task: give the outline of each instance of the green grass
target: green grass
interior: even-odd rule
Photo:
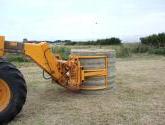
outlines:
[[[8,60],[8,61],[13,62],[28,62],[29,61],[28,58],[21,54],[15,54],[7,53],[6,56]]]
[[[147,46],[139,43],[124,43],[126,44],[116,45],[107,46],[101,45],[71,45],[73,46],[67,45],[63,45],[59,46],[51,45],[52,51],[53,53],[58,54],[63,58],[61,59],[67,60],[69,57],[71,49],[103,49],[108,49],[115,50],[116,52],[116,56],[117,58],[121,58],[132,57],[132,55],[137,54],[143,54],[145,53],[150,54],[165,55],[165,48],[157,48],[157,49],[150,47]],[[20,54],[7,54],[7,57],[9,61],[14,62],[27,62],[29,61],[28,58],[27,58]]]
[[[161,55],[165,55],[165,48],[158,48],[154,49],[155,48],[151,49],[150,48],[149,53],[154,54]]]
[[[69,58],[70,52],[71,49],[67,47],[63,46],[52,46],[52,52],[58,54],[63,58],[61,59],[67,60]]]

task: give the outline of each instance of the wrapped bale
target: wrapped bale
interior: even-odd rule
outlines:
[[[115,67],[116,58],[116,54],[115,50],[111,50],[97,49],[72,49],[71,51],[71,55],[86,56],[107,56],[108,58],[108,82],[109,88],[113,87],[114,86],[116,74],[115,73],[116,68]],[[84,70],[95,69],[103,69],[105,65],[104,59],[100,58],[95,58],[97,59],[80,59],[80,62],[81,64],[84,68]],[[103,77],[89,77],[91,78],[87,78],[87,79],[84,83],[85,86],[103,85],[104,85],[105,81],[105,78]]]

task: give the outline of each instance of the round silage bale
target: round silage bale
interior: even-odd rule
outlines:
[[[108,58],[108,83],[109,87],[107,88],[110,88],[114,86],[116,74],[115,75],[116,70],[115,66],[116,58],[116,54],[115,50],[111,50],[97,49],[72,49],[71,51],[71,55],[86,56],[107,56]],[[98,58],[94,59],[80,59],[81,66],[83,66],[84,70],[95,69],[103,69],[105,65],[104,60],[103,58]],[[100,85],[104,85],[105,78],[103,77],[89,77],[91,78],[87,78],[85,82],[83,84],[86,86]]]

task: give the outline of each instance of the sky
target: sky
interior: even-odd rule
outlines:
[[[27,38],[29,40],[78,40],[82,41],[85,40],[94,40],[98,39],[114,37],[118,37],[124,41],[131,42],[135,42],[139,40],[139,37],[141,37],[155,33],[165,32],[165,0],[0,0],[0,35],[5,35],[7,40],[15,40],[20,41],[24,38]]]

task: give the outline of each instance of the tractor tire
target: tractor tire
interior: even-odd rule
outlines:
[[[0,125],[6,123],[7,123],[13,119],[14,119],[16,115],[20,112],[26,100],[27,90],[26,84],[23,76],[21,72],[12,64],[1,58],[0,59]]]

